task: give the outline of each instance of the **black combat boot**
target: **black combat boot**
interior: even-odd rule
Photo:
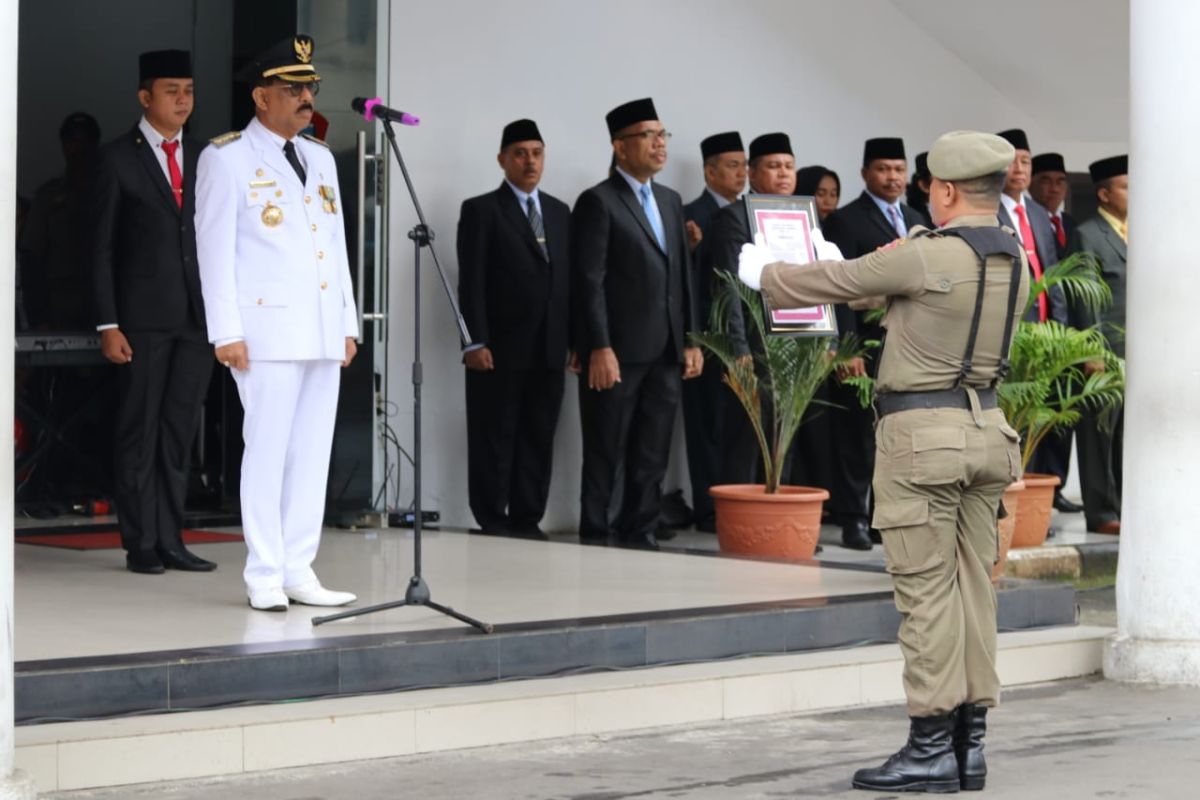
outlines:
[[[933,717],[912,717],[908,743],[879,767],[856,770],[852,784],[854,788],[886,792],[919,791],[934,793],[957,793],[960,781],[953,743],[955,714],[947,714]]]
[[[953,739],[955,753],[957,758],[961,790],[983,790],[987,772],[983,741],[986,731],[986,721],[987,707],[975,704],[964,704],[955,711],[956,722]]]

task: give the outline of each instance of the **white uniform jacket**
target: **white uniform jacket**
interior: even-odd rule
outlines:
[[[217,137],[201,154],[197,170],[195,225],[200,276],[210,343],[245,340],[250,360],[282,360],[345,359],[345,337],[357,336],[358,326],[344,233],[342,201],[333,157],[326,146],[301,136],[293,140],[306,170],[307,183],[303,185],[282,151],[282,141],[255,119],[240,133]]]

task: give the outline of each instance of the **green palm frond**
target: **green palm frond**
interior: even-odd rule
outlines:
[[[1053,321],[1033,323],[1023,321],[1018,325],[1010,353],[1010,370],[1008,379],[998,387],[998,400],[1009,422],[1022,436],[1022,467],[1027,467],[1038,445],[1053,431],[1066,429],[1077,423],[1086,410],[1104,417],[1103,412],[1118,407],[1124,398],[1124,361],[1114,354],[1099,327],[1078,330]],[[1102,366],[1102,371],[1089,370],[1089,365]]]
[[[1061,287],[1069,300],[1073,303],[1093,313],[1097,313],[1110,305],[1112,301],[1111,288],[1102,280],[1100,263],[1092,253],[1080,252],[1071,255],[1046,269],[1040,279],[1031,283],[1030,292],[1025,311],[1029,311],[1037,302],[1038,295],[1053,287]]]
[[[764,311],[759,293],[743,284],[729,272],[720,272],[723,285],[718,284],[708,331],[692,335],[692,340],[720,360],[725,369],[723,381],[732,390],[746,412],[759,443],[766,479],[766,491],[771,494],[778,490],[787,452],[808,406],[821,385],[837,367],[862,354],[863,348],[851,337],[845,337],[834,347],[830,338],[767,335]],[[739,358],[729,328],[730,305],[735,302],[741,305],[748,340],[763,344],[748,358]],[[865,406],[870,400],[871,380],[853,379]],[[764,400],[773,411],[769,416],[764,413]]]

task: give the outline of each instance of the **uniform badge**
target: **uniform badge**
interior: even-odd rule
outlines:
[[[276,227],[282,223],[284,218],[283,212],[281,208],[268,202],[262,212],[261,217],[263,224],[271,228]]]
[[[323,204],[323,208],[326,213],[337,214],[336,198],[333,186],[323,185],[319,186],[319,193],[322,199]]]

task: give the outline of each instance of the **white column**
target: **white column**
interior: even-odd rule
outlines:
[[[1195,219],[1200,218],[1200,166],[1186,154],[1194,150],[1200,123],[1200,106],[1193,102],[1195,76],[1200,73],[1200,49],[1188,43],[1200,30],[1200,4],[1190,0],[1130,0],[1131,111],[1130,222],[1127,323],[1128,376],[1124,468],[1125,479],[1117,586],[1118,632],[1109,641],[1105,657],[1105,675],[1113,680],[1200,685],[1200,604],[1196,598],[1196,570],[1200,562],[1200,535],[1195,524],[1200,515],[1200,405],[1200,339],[1180,334],[1180,321],[1194,317],[1200,290],[1200,270],[1196,270]]]
[[[16,129],[17,88],[18,6],[17,0],[3,0],[0,4],[0,75],[6,76],[0,83],[0,277],[0,330],[5,333],[0,345],[0,421],[9,426],[13,418],[14,386],[12,333],[14,329],[15,267]],[[37,796],[32,783],[14,767],[13,573],[14,545],[13,527],[14,503],[13,438],[10,427],[0,438],[0,623],[4,626],[0,636],[0,800],[23,800]]]

